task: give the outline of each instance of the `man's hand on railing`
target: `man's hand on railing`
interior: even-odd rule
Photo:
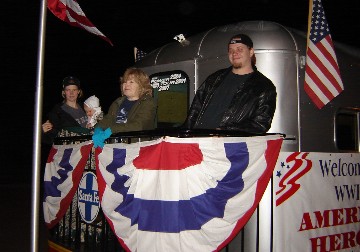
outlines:
[[[93,143],[95,148],[98,147],[99,147],[103,148],[105,143],[104,143],[106,139],[110,137],[112,133],[111,129],[109,128],[107,128],[104,132],[104,130],[98,127],[94,129],[94,133],[92,137]]]

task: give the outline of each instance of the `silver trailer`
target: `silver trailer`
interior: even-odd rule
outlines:
[[[335,50],[344,86],[344,91],[320,110],[315,106],[305,92],[303,87],[305,74],[306,34],[281,25],[277,23],[265,21],[247,21],[228,25],[216,27],[202,33],[192,36],[181,42],[175,41],[159,48],[146,55],[143,59],[135,63],[135,67],[141,68],[150,75],[152,84],[155,90],[155,96],[158,100],[158,127],[174,127],[182,124],[185,119],[189,107],[197,89],[208,75],[219,69],[230,66],[227,53],[227,44],[231,36],[240,33],[246,33],[253,39],[256,58],[256,65],[259,71],[272,80],[276,87],[278,95],[275,115],[269,132],[287,134],[281,151],[330,152],[334,153],[345,152],[359,153],[360,111],[360,51],[335,42]],[[227,246],[227,251],[273,251],[272,238],[273,233],[272,220],[272,214],[274,203],[272,197],[272,187],[270,183],[257,210],[248,223],[235,239]]]

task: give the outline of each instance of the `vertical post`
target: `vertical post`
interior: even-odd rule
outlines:
[[[41,123],[42,115],[43,83],[43,68],[45,41],[46,17],[46,10],[47,2],[46,0],[42,0],[40,8],[39,28],[38,45],[38,57],[37,55],[38,63],[37,67],[36,88],[35,97],[34,120],[33,150],[33,160],[32,165],[33,169],[32,186],[32,210],[31,233],[31,251],[34,252],[38,251],[38,237],[39,215],[39,183],[40,175],[41,153]]]

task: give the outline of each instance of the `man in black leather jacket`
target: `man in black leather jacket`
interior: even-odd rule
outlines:
[[[229,60],[232,66],[226,69],[221,69],[210,75],[198,89],[191,105],[187,119],[184,126],[190,129],[196,128],[209,129],[236,130],[256,134],[261,134],[265,133],[270,129],[272,120],[276,106],[276,99],[277,95],[275,87],[271,80],[266,77],[256,69],[254,60],[255,58],[252,39],[244,34],[239,34],[232,37],[229,42],[228,49]]]

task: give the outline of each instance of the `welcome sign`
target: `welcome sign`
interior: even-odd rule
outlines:
[[[274,222],[274,251],[311,251],[315,252],[332,251],[358,251],[360,247],[360,187],[359,183],[360,173],[360,154],[354,153],[339,154],[333,153],[281,152],[274,173],[274,196],[275,201]]]

